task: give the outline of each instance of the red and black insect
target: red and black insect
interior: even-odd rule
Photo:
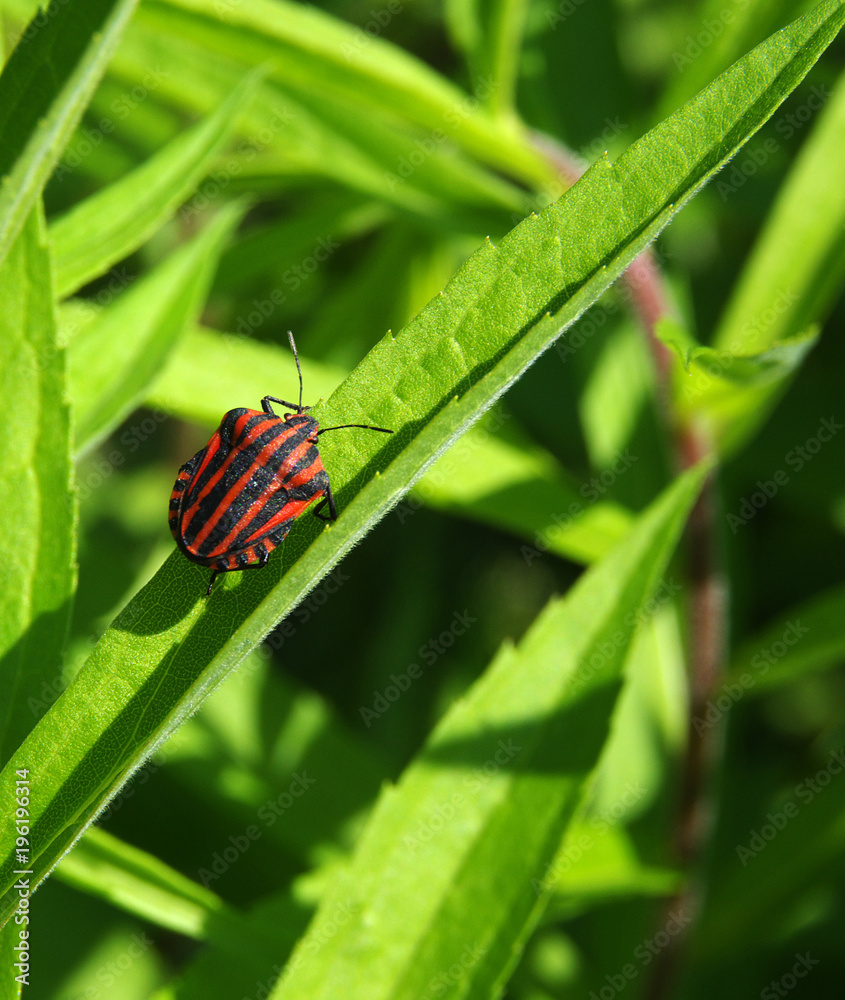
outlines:
[[[357,423],[321,429],[302,402],[302,374],[292,333],[288,334],[299,374],[300,393],[298,405],[267,395],[262,400],[262,411],[240,408],[228,411],[208,444],[181,467],[170,498],[169,524],[176,543],[188,559],[213,569],[207,593],[211,593],[216,574],[265,566],[273,549],[284,540],[294,520],[318,497],[323,497],[313,513],[324,522],[336,520],[337,512],[329,481],[317,448],[319,434],[343,428],[362,428],[393,434],[392,430]],[[276,403],[293,411],[279,417],[270,404]]]

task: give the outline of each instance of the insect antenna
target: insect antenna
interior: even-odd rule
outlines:
[[[303,408],[302,404],[303,392],[303,381],[301,369],[297,351],[292,331],[288,331],[288,337],[294,356],[298,373],[300,390],[298,412],[302,412]]]
[[[318,436],[329,431],[348,428],[353,428],[370,429],[376,431],[387,433],[394,433],[393,430],[377,427],[370,425],[351,424],[347,425],[341,425],[328,428],[324,428],[318,431]]]
[[[303,387],[303,382],[301,369],[292,331],[288,331],[288,337],[294,356],[298,372],[300,388],[299,405],[297,409],[300,413],[305,409],[302,405]],[[393,430],[377,427],[371,425],[351,424],[321,429],[318,433],[318,436],[328,431],[349,428],[354,428],[369,429],[385,433],[394,433]]]

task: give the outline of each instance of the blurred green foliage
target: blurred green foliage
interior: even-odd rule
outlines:
[[[685,918],[668,925],[662,903],[686,882],[671,848],[688,730],[723,736],[712,841],[696,870],[706,901],[669,997],[834,996],[845,972],[841,946],[845,844],[845,590],[845,414],[841,384],[845,363],[845,81],[840,37],[818,58],[795,43],[795,78],[769,97],[774,114],[661,235],[653,250],[673,307],[656,331],[671,353],[665,386],[621,281],[603,295],[413,487],[212,694],[195,686],[228,622],[249,630],[252,596],[279,579],[224,581],[225,611],[213,618],[195,599],[205,574],[176,565],[165,508],[175,474],[229,408],[296,391],[285,331],[293,328],[302,356],[307,402],[357,390],[379,407],[386,331],[402,331],[469,259],[466,296],[507,232],[563,195],[562,150],[586,163],[616,158],[767,36],[814,7],[797,1],[466,0],[302,5],[263,0],[98,1],[80,23],[72,1],[40,15],[18,58],[63,17],[65,67],[40,88],[43,53],[26,69],[28,115],[0,115],[12,195],[0,194],[3,317],[27,315],[41,395],[25,398],[51,421],[27,423],[28,405],[8,415],[10,474],[2,489],[11,522],[3,563],[43,601],[9,590],[2,609],[7,634],[26,636],[2,652],[5,756],[46,716],[118,613],[115,644],[138,623],[125,617],[168,557],[170,599],[194,631],[156,634],[164,660],[202,654],[179,729],[154,751],[32,901],[32,998],[264,998],[284,968],[278,996],[344,996],[492,997],[499,982],[514,1000],[642,995]],[[719,462],[715,539],[728,590],[728,671],[700,717],[688,719],[689,590],[684,553],[666,568],[696,484],[677,478],[674,426],[706,427]],[[581,712],[555,691],[581,642],[611,643],[605,682]],[[353,498],[386,464],[358,438],[325,459],[354,522]],[[15,554],[37,529],[14,510],[20,480],[48,512],[31,569]],[[354,982],[355,968],[389,970],[400,931],[420,934],[404,979]],[[498,331],[491,295],[454,320],[461,298],[452,285],[442,319]],[[36,10],[29,0],[1,0],[7,53]],[[511,737],[532,749],[531,767],[482,769]],[[304,525],[273,559],[292,572],[319,532]],[[420,363],[406,373],[409,400],[438,379]],[[437,300],[407,338],[437,335]],[[547,865],[513,885],[522,852]],[[137,696],[110,675],[102,703]],[[473,787],[471,816],[451,799]],[[117,755],[123,737],[116,731],[103,741]],[[454,901],[478,901],[471,921]],[[423,921],[412,901],[437,903]],[[431,404],[419,424],[446,418]],[[76,495],[79,534],[69,536]],[[441,350],[440,366],[465,360]]]

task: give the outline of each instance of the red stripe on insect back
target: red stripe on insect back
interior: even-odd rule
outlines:
[[[206,521],[194,539],[193,548],[199,548],[223,516],[232,509],[233,504],[243,492],[245,486],[255,474],[255,466],[266,466],[283,443],[285,435],[281,434],[270,439],[261,451],[256,453],[247,469],[230,487],[226,494],[219,500],[214,512]],[[224,470],[228,468],[235,456],[240,452],[234,448],[219,471],[210,481],[216,485],[222,477]],[[245,515],[248,521],[253,516],[250,507]],[[214,547],[220,551],[226,550],[223,544]],[[204,491],[204,495],[209,492],[210,487]],[[238,524],[245,520],[242,516]],[[236,527],[235,534],[241,529]]]
[[[246,444],[252,444],[260,433],[266,432],[268,423],[277,422],[273,419],[256,421],[255,426],[250,433],[243,435],[244,427],[257,416],[265,416],[255,411],[247,410],[235,423],[233,436],[237,443],[228,453],[220,466],[204,485],[200,492],[192,498],[192,505],[199,505],[212,492],[227,473],[231,465],[240,455],[244,453]],[[220,449],[221,441],[219,431],[210,440],[205,459],[195,475],[196,480],[201,481],[204,471]]]
[[[318,496],[323,494],[319,493],[304,500],[292,500],[287,503],[271,518],[262,526],[261,531],[266,532],[271,531],[285,523],[299,517],[313,500]]]
[[[192,481],[201,479],[207,467],[213,460],[220,449],[221,442],[219,433],[215,432],[205,449],[203,460],[193,474],[191,478]],[[192,497],[192,504],[197,501]]]
[[[233,442],[236,448],[242,451],[250,449],[261,435],[266,432],[269,426],[276,425],[284,426],[282,421],[277,417],[268,416],[260,411],[247,410],[245,414],[238,418],[235,424],[235,432],[233,436]],[[251,428],[247,425],[253,420]]]
[[[228,449],[218,467],[203,481],[205,471],[224,445],[219,432],[213,437],[209,447],[209,452],[193,480],[203,485],[191,498],[192,510],[198,509],[218,488],[221,482],[230,475],[233,464],[243,465],[246,458],[248,465],[254,463],[249,450],[260,436],[267,436],[270,429],[265,448],[272,446],[277,437],[275,429],[280,422],[275,418],[267,418],[264,414],[248,410],[233,425],[231,436],[237,442],[233,446],[225,445]],[[253,429],[244,435],[244,429],[252,421]],[[259,451],[256,454],[256,460],[263,452]]]
[[[260,513],[263,499],[259,498],[247,508],[225,537],[215,548],[219,551],[225,551]],[[260,528],[264,533],[275,525],[300,514],[314,497],[305,502],[293,501],[285,505],[281,511]],[[213,520],[216,525],[223,510],[227,508],[242,490],[244,479],[251,478],[247,475],[237,482],[222,500]],[[285,445],[286,438],[290,435],[280,435],[258,455],[255,464],[266,465],[274,452]],[[283,469],[291,465],[295,468],[301,456],[311,448],[311,443],[306,439],[289,453],[283,465]],[[213,524],[203,529],[197,536],[195,544],[199,546],[213,526]],[[295,507],[296,513],[290,512],[284,517],[280,517],[282,511],[288,511]],[[289,485],[292,479],[282,476],[285,486]]]
[[[307,468],[295,469],[292,475],[285,480],[286,485],[292,487],[298,487],[310,481],[316,473],[323,468],[322,461],[318,453],[312,462]],[[311,444],[307,440],[305,444]]]
[[[273,550],[276,546],[275,542],[269,545],[265,537],[270,532],[299,516],[305,509],[313,498],[305,501],[291,501],[265,523],[257,529],[257,537],[247,541],[247,550],[254,547],[260,542],[266,546],[268,552]],[[249,517],[241,519],[238,526],[221,542],[217,549],[224,553],[228,548],[243,531],[248,530]],[[252,512],[254,517],[257,512]]]
[[[287,487],[294,485],[299,485],[298,481],[295,484],[294,480],[298,480],[299,473],[298,466],[304,456],[312,449],[313,445],[309,438],[304,438],[300,443],[285,456],[280,469],[282,483]]]

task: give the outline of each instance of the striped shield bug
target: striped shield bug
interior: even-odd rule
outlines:
[[[320,429],[317,420],[307,414],[310,407],[302,405],[303,386],[302,375],[293,335],[288,334],[299,377],[299,404],[294,404],[270,395],[262,398],[262,411],[240,408],[228,411],[206,446],[193,456],[179,471],[169,502],[169,526],[177,545],[189,560],[212,569],[207,595],[211,593],[216,576],[221,573],[265,566],[273,549],[283,541],[296,518],[317,498],[322,498],[313,511],[320,520],[335,521],[338,515],[329,480],[318,451],[318,437],[326,432],[346,428],[363,428],[390,434],[394,431],[369,425],[350,424]],[[290,410],[281,417],[274,412],[273,402]]]

